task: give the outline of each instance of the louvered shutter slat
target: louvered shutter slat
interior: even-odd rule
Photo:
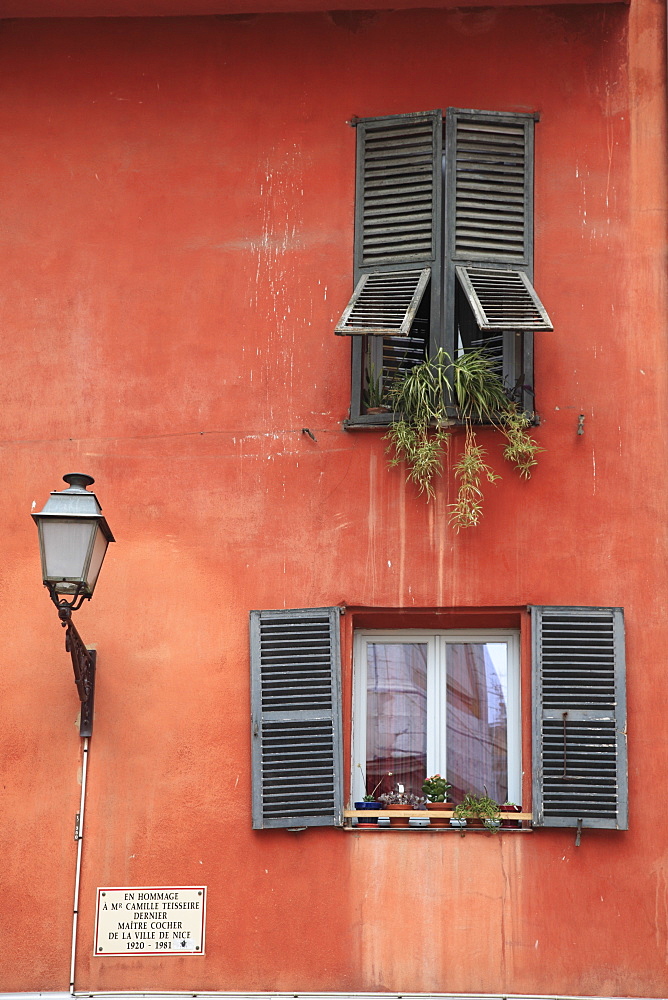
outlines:
[[[626,731],[623,610],[615,608],[588,608],[532,607],[534,691],[534,823],[547,826],[588,826],[616,829],[627,829]]]
[[[253,797],[253,827],[257,829],[273,827],[340,825],[342,821],[340,656],[339,651],[339,608],[255,611],[250,616],[251,641]]]

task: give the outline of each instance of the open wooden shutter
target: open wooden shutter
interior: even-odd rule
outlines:
[[[342,825],[341,703],[339,635],[340,608],[335,607],[297,610],[252,611],[250,617],[251,651],[251,702],[253,805],[253,828]]]
[[[616,608],[532,606],[534,719],[533,728],[533,824],[558,827],[594,827],[614,829],[628,829],[624,630],[623,609]]]
[[[447,351],[484,349],[494,359],[497,369],[510,388],[517,383],[526,387],[522,404],[527,410],[533,410],[533,330],[552,330],[552,324],[532,284],[533,264],[533,115],[448,109],[446,127],[446,230],[447,242],[445,287]]]
[[[549,330],[554,329],[546,312],[525,272],[518,270],[502,270],[485,267],[455,266],[457,279],[473,311],[478,328],[483,331],[524,330]]]
[[[414,319],[430,278],[430,267],[419,270],[409,270],[394,272],[365,273],[360,278],[353,294],[335,330],[338,335],[352,335],[372,333],[381,336],[409,336]]]
[[[440,265],[442,234],[441,214],[442,196],[441,164],[442,150],[442,115],[439,111],[357,120],[357,167],[355,225],[355,291],[336,327],[338,334],[409,336],[412,319],[429,284],[431,288],[432,322],[438,323],[440,311]],[[361,281],[364,275],[382,275],[382,279]],[[352,313],[356,316],[354,324],[349,319]]]

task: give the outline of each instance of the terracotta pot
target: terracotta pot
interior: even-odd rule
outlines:
[[[450,825],[450,819],[437,814],[446,810],[454,810],[454,803],[450,802],[426,802],[426,808],[431,814],[429,818],[429,823],[430,827],[445,827]]]
[[[500,806],[500,811],[502,815],[501,824],[502,828],[521,828],[521,821],[507,818],[502,814],[509,814],[507,813],[521,812],[521,806],[513,804],[505,804]]]
[[[390,825],[398,827],[410,827],[410,817],[395,817],[390,819]],[[412,808],[412,807],[400,804],[389,804],[385,803],[385,809],[389,811],[401,810],[405,811]]]
[[[483,820],[479,817],[466,817],[466,824],[467,828],[484,828],[485,825]]]

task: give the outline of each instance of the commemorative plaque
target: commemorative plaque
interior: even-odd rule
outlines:
[[[205,934],[206,886],[189,887],[128,887],[98,888],[97,895],[94,955],[104,956],[125,955],[204,955]]]

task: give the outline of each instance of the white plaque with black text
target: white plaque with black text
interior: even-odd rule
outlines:
[[[148,887],[98,888],[97,893],[96,920],[94,954],[103,956],[124,955],[163,955],[204,954],[206,886],[189,887]]]

